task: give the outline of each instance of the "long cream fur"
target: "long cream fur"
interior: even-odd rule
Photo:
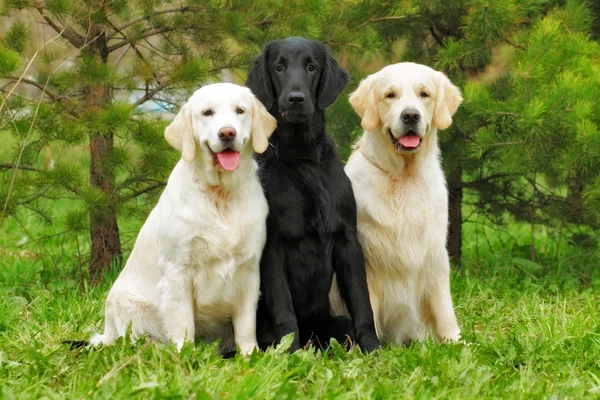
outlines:
[[[113,344],[116,339],[124,335],[128,325],[132,325],[132,337],[137,338],[146,332],[151,338],[175,342],[179,350],[186,341],[201,336],[208,340],[221,339],[230,345],[235,343],[243,354],[249,354],[256,346],[256,310],[259,293],[259,261],[266,238],[267,203],[257,176],[257,166],[252,157],[253,149],[261,153],[266,149],[268,138],[276,127],[276,121],[246,87],[229,84],[213,84],[199,89],[182,108],[165,133],[167,141],[182,153],[182,158],[175,167],[157,204],[142,227],[126,265],[110,290],[105,306],[105,331],[91,338],[91,344]],[[224,171],[215,162],[211,153],[222,152],[224,144],[217,134],[224,127],[233,128],[237,133],[233,144],[240,154],[239,168],[232,172]]]
[[[462,100],[459,90],[443,74],[425,66],[412,63],[402,63],[388,66],[363,80],[356,91],[350,96],[350,102],[361,118],[361,124],[365,131],[344,169],[352,182],[358,208],[358,229],[365,256],[371,304],[373,308],[377,332],[382,341],[398,344],[425,338],[428,332],[434,333],[437,339],[454,341],[460,339],[460,330],[455,316],[450,291],[450,266],[446,246],[448,222],[448,197],[437,138],[438,129],[445,129],[451,125],[453,116]],[[409,107],[418,110],[422,118],[417,129],[422,140],[420,148],[416,151],[404,151],[395,147],[390,136],[401,137],[401,112]],[[345,306],[340,302],[335,281],[331,293],[334,313],[345,313]]]

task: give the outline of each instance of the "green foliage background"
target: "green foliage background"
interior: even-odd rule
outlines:
[[[462,191],[462,223],[487,224],[502,229],[513,220],[529,223],[532,233],[527,258],[535,259],[535,232],[548,232],[560,241],[595,248],[600,220],[600,135],[598,125],[600,121],[599,13],[597,3],[578,0],[560,1],[475,0],[447,1],[259,1],[112,2],[71,0],[38,2],[5,1],[1,12],[6,25],[0,39],[0,77],[2,81],[2,107],[0,111],[0,200],[3,229],[16,223],[35,248],[76,276],[89,259],[89,216],[115,207],[120,225],[132,228],[122,232],[125,248],[156,200],[178,155],[165,144],[162,134],[166,121],[160,114],[143,112],[145,103],[150,100],[167,112],[174,112],[199,85],[224,78],[243,84],[250,61],[267,41],[295,34],[324,41],[353,77],[344,95],[328,110],[329,132],[336,138],[343,159],[349,155],[352,144],[361,133],[358,119],[346,98],[364,76],[388,64],[403,61],[422,62],[445,72],[462,88],[465,100],[451,128],[441,134],[444,160],[451,192]],[[92,136],[114,136],[114,149],[101,160],[105,172],[114,179],[114,188],[105,190],[90,183],[87,147]],[[77,257],[53,254],[32,233],[27,221],[51,226],[63,240],[77,242]],[[109,98],[96,105],[89,102],[90,88],[105,88]],[[106,39],[104,49],[90,51],[100,39]],[[34,20],[23,13],[29,10]]]

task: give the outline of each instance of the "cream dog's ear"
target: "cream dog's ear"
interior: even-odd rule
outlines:
[[[181,152],[183,158],[186,162],[190,162],[195,158],[196,150],[196,144],[194,138],[191,116],[187,102],[180,110],[175,118],[165,131],[165,138],[170,145]]]
[[[433,119],[433,123],[438,129],[442,130],[448,128],[452,123],[452,117],[455,113],[463,100],[461,96],[460,91],[456,86],[452,84],[448,78],[442,72],[437,72],[438,75],[436,83],[437,89],[437,95],[436,99]]]
[[[277,121],[267,110],[263,104],[255,96],[252,106],[252,128],[251,139],[253,148],[256,153],[264,153],[268,147],[268,140],[277,126]]]
[[[380,120],[378,114],[377,101],[373,84],[374,79],[372,74],[361,82],[356,90],[350,95],[349,100],[350,103],[361,118],[361,126],[367,131],[372,131],[378,128],[380,124]]]

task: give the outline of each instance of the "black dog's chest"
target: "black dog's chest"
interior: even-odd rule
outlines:
[[[268,224],[277,231],[280,237],[284,239],[299,239],[308,235],[327,236],[334,233],[339,227],[335,217],[339,211],[335,210],[335,197],[330,185],[332,178],[329,173],[320,166],[310,161],[301,160],[291,163],[280,159],[271,164],[267,170],[263,171],[262,179],[270,209]]]

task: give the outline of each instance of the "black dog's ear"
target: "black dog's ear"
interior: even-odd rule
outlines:
[[[339,66],[335,59],[329,55],[327,55],[327,62],[322,72],[317,99],[317,103],[320,109],[323,110],[334,102],[339,95],[341,94],[348,82],[349,78],[348,74],[341,68]]]
[[[246,85],[269,111],[273,106],[275,99],[268,69],[268,57],[270,46],[270,44],[267,44],[264,49],[262,54],[255,58],[253,66],[247,77]]]

